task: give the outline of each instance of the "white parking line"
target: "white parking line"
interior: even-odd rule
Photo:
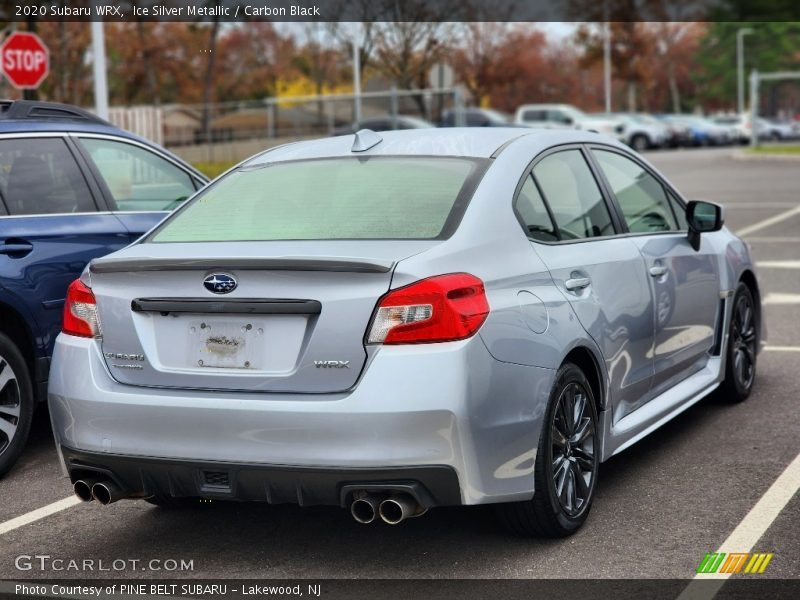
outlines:
[[[752,549],[785,507],[800,487],[800,454],[798,454],[717,550],[716,553],[747,553]],[[731,573],[716,573],[712,574],[697,574],[692,582],[683,591],[678,600],[696,600],[702,598],[712,598],[723,585],[726,579],[730,577]],[[717,579],[718,585],[710,585],[702,580]],[[764,551],[774,551],[770,548]]]
[[[763,349],[765,351],[788,352],[800,352],[800,346],[764,346]]]
[[[745,236],[769,227],[776,224],[780,223],[785,220],[800,213],[800,206],[794,208],[748,226],[741,229],[736,232],[738,236]]]
[[[763,304],[768,305],[785,305],[800,304],[800,294],[780,293],[768,293],[764,299]]]
[[[4,534],[64,510],[81,503],[80,499],[74,496],[68,497],[30,512],[0,524],[0,535]]]
[[[800,260],[774,260],[770,261],[756,261],[756,267],[761,268],[784,269],[800,269]]]

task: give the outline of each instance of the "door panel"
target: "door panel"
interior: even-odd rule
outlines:
[[[644,263],[636,245],[629,238],[614,238],[573,244],[551,245],[535,244],[535,250],[549,269],[556,285],[568,300],[582,325],[598,345],[606,362],[615,422],[642,404],[651,386],[653,371],[652,349],[654,328],[654,306]]]
[[[38,343],[50,354],[56,335],[60,332],[63,305],[68,285],[81,274],[84,267],[91,259],[107,254],[128,244],[128,233],[112,214],[89,214],[18,217],[0,217],[0,243],[7,249],[13,245],[26,248],[20,251],[0,254],[0,287],[4,288],[2,293],[14,295],[17,302],[26,304],[38,325]]]
[[[647,264],[656,305],[656,334],[654,350],[654,395],[702,368],[708,360],[710,350],[714,343],[716,317],[719,306],[719,272],[716,257],[710,250],[710,244],[703,244],[699,252],[691,247],[684,232],[672,234],[633,238]]]

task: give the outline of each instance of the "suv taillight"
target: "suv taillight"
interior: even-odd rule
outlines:
[[[72,282],[68,289],[64,309],[62,331],[67,334],[82,337],[101,337],[101,332],[95,298],[91,290],[78,279]]]
[[[401,344],[426,343],[460,340],[472,336],[484,322],[489,312],[483,281],[474,276],[463,272],[428,278],[389,292],[379,301],[369,329],[366,343]]]

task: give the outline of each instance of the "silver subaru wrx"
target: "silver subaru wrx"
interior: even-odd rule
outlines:
[[[747,245],[724,228],[721,207],[707,202],[687,202],[652,166],[618,142],[591,132],[496,128],[372,132],[283,146],[255,156],[215,181],[135,244],[93,263],[70,288],[52,363],[49,400],[59,452],[78,496],[108,504],[123,498],[141,498],[158,505],[183,504],[200,498],[341,505],[358,521],[396,524],[436,506],[495,503],[506,526],[529,535],[563,536],[572,533],[588,518],[600,465],[713,391],[735,403],[751,392],[762,333],[759,289]]]

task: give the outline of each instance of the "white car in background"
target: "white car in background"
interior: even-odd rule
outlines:
[[[615,137],[632,148],[639,152],[649,149],[658,148],[667,144],[669,133],[665,125],[650,115],[634,113],[600,113],[594,116],[600,119],[615,120],[623,126],[622,132],[616,133]]]
[[[593,131],[611,136],[621,141],[624,127],[615,117],[589,115],[569,104],[527,104],[519,107],[515,113],[514,124],[537,128],[556,129],[576,129]]]

